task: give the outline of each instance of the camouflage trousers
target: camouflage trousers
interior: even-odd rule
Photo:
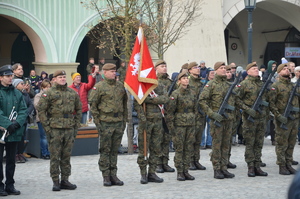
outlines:
[[[172,139],[171,132],[168,133],[164,131],[163,127],[162,130],[162,134],[161,151],[161,156],[158,160],[157,164],[168,164],[169,158],[169,150],[170,142]]]
[[[265,132],[266,130],[266,120],[267,119],[263,118],[254,119],[254,123],[250,121],[247,119],[248,115],[243,115],[243,135],[245,142],[246,147],[245,148],[245,155],[244,153],[245,160],[249,168],[251,166],[260,167],[262,152],[263,145]]]
[[[195,140],[195,126],[175,126],[175,131],[173,135],[173,140],[175,147],[175,152],[174,161],[177,172],[183,172],[188,171],[189,165],[191,161],[191,154],[193,150],[193,144]]]
[[[240,111],[241,110],[237,109],[235,111],[235,118],[233,120],[232,133],[230,141],[229,150],[228,161],[230,160],[231,152],[231,147],[233,143],[232,140],[233,142],[233,136],[236,136],[238,127],[240,123],[241,115]]]
[[[145,160],[144,153],[144,128],[139,127],[138,132],[138,140],[139,152],[137,160],[138,166],[139,164],[141,174],[147,174],[147,166],[149,163],[148,173],[155,173],[156,166],[158,161],[161,157],[161,144],[163,137],[163,133],[162,135],[163,130],[162,125],[161,118],[151,119],[147,118],[146,133],[147,137],[146,135],[147,148],[149,151],[149,158]]]
[[[202,139],[202,135],[205,128],[206,122],[206,117],[197,117],[196,122],[195,129],[195,133],[194,142],[192,146],[193,147],[191,155],[191,161],[193,161],[198,162],[200,159],[200,146]]]
[[[99,168],[102,173],[103,176],[115,176],[117,173],[117,163],[118,149],[120,146],[125,127],[125,124],[122,122],[99,122],[101,123],[97,126],[99,134],[99,138],[100,148],[99,146],[100,157],[98,162]]]
[[[47,132],[47,137],[49,141],[48,145],[51,156],[50,157],[50,175],[53,180],[53,181],[58,180],[59,180],[59,176],[61,173],[61,180],[68,180],[68,178],[71,174],[71,169],[70,158],[72,149],[76,134],[74,133],[74,129],[58,129],[52,128],[50,132]]]
[[[221,127],[217,127],[214,123],[214,120],[211,120],[210,122],[212,141],[212,148],[211,159],[214,171],[215,170],[227,170],[228,158],[230,144],[230,141],[232,133],[232,121],[226,120],[221,122]]]
[[[280,127],[281,123],[279,122],[275,119],[275,130],[276,134],[275,138],[276,144],[276,150],[277,160],[276,164],[280,166],[290,165],[292,164],[294,147],[296,143],[296,139],[298,131],[299,120],[298,119],[292,120],[288,119],[286,126],[289,130],[285,130]]]

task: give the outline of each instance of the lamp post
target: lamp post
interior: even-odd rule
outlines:
[[[255,8],[256,4],[256,0],[244,0],[245,4],[245,8],[248,12],[248,63],[251,63],[252,61],[252,31],[253,33],[252,24],[252,13]]]

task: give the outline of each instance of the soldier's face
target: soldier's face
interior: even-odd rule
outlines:
[[[60,76],[55,77],[55,82],[60,85],[65,85],[66,83],[66,75],[58,75]]]
[[[226,73],[227,79],[231,79],[232,75],[231,70],[227,70]]]
[[[167,68],[166,64],[161,64],[157,66],[156,69],[157,73],[159,74],[163,74],[167,73]]]
[[[251,67],[247,72],[247,74],[251,76],[256,77],[260,74],[259,73],[258,67]]]
[[[195,66],[193,67],[188,71],[193,75],[200,75],[200,67],[199,66]]]
[[[179,81],[180,84],[185,87],[188,85],[189,85],[189,78],[186,76],[182,77],[181,77]]]
[[[12,84],[12,81],[13,75],[7,75],[3,76],[0,76],[0,80],[2,85],[6,87]]]
[[[282,76],[289,76],[290,74],[290,69],[289,71],[288,67],[285,67],[278,73]]]
[[[23,67],[20,65],[18,65],[18,68],[13,71],[14,74],[18,76],[23,76],[24,72],[23,71]]]
[[[226,76],[226,70],[225,65],[220,66],[216,71],[215,71],[217,75],[222,76]]]
[[[104,70],[104,74],[105,78],[110,79],[115,79],[116,77],[116,70]]]

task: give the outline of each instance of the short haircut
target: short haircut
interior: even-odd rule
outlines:
[[[46,79],[44,80],[43,80],[40,86],[41,88],[45,88],[48,87],[49,84],[51,87],[51,83],[50,80]]]

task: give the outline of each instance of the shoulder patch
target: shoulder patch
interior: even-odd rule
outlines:
[[[205,87],[209,87],[208,83],[207,85],[206,83]]]
[[[272,90],[276,90],[273,86],[271,89]]]
[[[94,85],[93,90],[96,90],[96,87]]]
[[[241,87],[241,85],[239,84],[237,85],[235,86],[237,87]]]
[[[171,101],[172,100],[176,99],[174,97],[170,97]]]
[[[47,97],[47,94],[45,93],[42,94],[43,97]]]

